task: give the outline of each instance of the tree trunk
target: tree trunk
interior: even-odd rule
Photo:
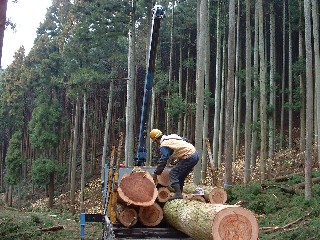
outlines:
[[[284,106],[285,100],[285,82],[286,58],[286,53],[285,49],[286,45],[286,30],[285,32],[286,26],[286,0],[284,0],[283,3],[283,8],[282,23],[283,27],[282,34],[282,68],[281,87],[281,111],[280,116],[281,114],[280,125],[280,138],[281,136],[279,148],[282,149],[284,140],[284,110],[285,104]]]
[[[228,37],[229,35],[228,42],[228,69],[227,80],[226,101],[225,124],[225,144],[224,148],[225,160],[225,176],[224,178],[226,187],[232,186],[232,163],[233,155],[232,157],[233,149],[233,124],[234,118],[233,114],[234,96],[234,78],[235,56],[235,21],[234,23],[235,15],[235,0],[229,0],[229,30]]]
[[[153,227],[159,225],[161,222],[163,218],[163,211],[159,204],[155,202],[151,206],[141,207],[139,209],[138,215],[140,222],[144,225],[149,227]]]
[[[75,213],[75,201],[76,181],[76,163],[77,155],[78,137],[78,133],[80,113],[80,101],[78,96],[77,96],[75,113],[74,118],[75,116],[74,125],[74,132],[73,143],[72,152],[71,171],[71,177],[70,192],[70,196],[71,212],[74,213]]]
[[[260,130],[260,137],[261,141],[260,150],[260,168],[261,180],[262,184],[265,180],[266,168],[266,151],[267,141],[266,136],[267,124],[266,126],[267,121],[266,108],[267,107],[266,100],[266,74],[265,53],[265,49],[263,23],[263,15],[264,17],[263,10],[263,5],[262,0],[258,0],[257,2],[259,10],[259,45],[260,67],[260,121],[260,125],[261,123]]]
[[[171,194],[170,190],[166,187],[159,187],[158,190],[158,194],[157,201],[161,203],[167,202],[169,199],[171,195]]]
[[[135,89],[136,76],[135,57],[135,38],[136,40],[135,33],[135,20],[136,0],[131,0],[130,25],[129,34],[128,32],[129,39],[128,62],[128,72],[127,91],[127,95],[126,118],[126,123],[125,154],[125,162],[126,166],[133,165],[134,155],[133,148],[134,150],[134,126],[133,126],[135,119],[134,111]]]
[[[122,204],[118,203],[116,207],[116,213],[118,221],[124,226],[127,227],[132,227],[137,224],[138,218],[138,214],[135,208],[129,207]]]
[[[232,160],[234,161],[236,160],[237,152],[237,128],[239,119],[240,119],[237,113],[238,113],[238,107],[239,101],[238,103],[239,89],[239,78],[237,74],[235,74],[234,79],[234,97],[233,114],[234,118],[233,125],[233,140],[232,138],[233,143],[233,147]],[[240,48],[239,50],[240,42],[240,37],[239,39],[240,33],[240,0],[238,0],[237,5],[237,10],[236,31],[236,39],[235,60],[235,71],[238,72],[239,70],[239,55]]]
[[[300,114],[300,152],[304,152],[305,150],[305,146],[306,128],[305,130],[306,122],[306,108],[305,91],[306,93],[305,86],[305,74],[301,73],[299,77],[300,83],[299,81],[300,87],[300,103],[301,101]],[[299,59],[304,59],[304,42],[303,29],[299,27]],[[302,21],[303,16],[302,1],[299,1],[299,25],[302,26],[303,24],[303,19]]]
[[[319,16],[318,7],[318,1],[316,0],[312,0],[312,5],[313,27],[313,31],[314,47],[315,71],[315,85],[316,89],[315,94],[316,102],[315,107],[316,117],[315,121],[316,125],[316,136],[317,134],[316,141],[317,145],[318,161],[319,166],[320,164],[320,67],[319,46],[319,19],[318,14]]]
[[[304,0],[305,24],[305,34],[306,56],[306,114],[307,118],[306,125],[306,140],[305,163],[305,200],[310,200],[312,197],[312,153],[313,129],[313,85],[312,60],[313,56],[312,55],[311,22],[311,11],[310,7],[311,3],[310,0]]]
[[[259,61],[258,57],[259,53],[258,49],[259,41],[259,16],[257,4],[255,4],[255,25],[254,30],[255,28],[254,43],[254,77],[254,90],[257,90],[259,86],[258,77]],[[253,167],[256,166],[257,137],[258,135],[257,129],[254,127],[252,130],[251,154],[251,164]],[[255,127],[258,123],[258,97],[254,96],[253,100],[252,115],[252,123]]]
[[[102,183],[104,181],[105,167],[107,153],[109,136],[110,135],[109,130],[110,125],[112,108],[113,104],[113,97],[114,87],[114,83],[113,79],[110,83],[109,92],[108,106],[106,119],[105,122],[104,140],[103,149],[103,153],[101,163],[101,179]]]
[[[246,0],[246,57],[245,55],[246,61],[246,84],[245,82],[246,90],[246,102],[245,125],[245,159],[244,178],[244,182],[245,184],[249,183],[251,174],[251,166],[250,168],[251,160],[250,156],[251,138],[251,126],[252,124],[251,119],[251,115],[252,111],[251,110],[252,106],[251,101],[252,101],[251,94],[251,75],[252,77],[251,70],[251,35],[250,12],[250,4],[251,6],[250,0]]]
[[[86,140],[86,133],[87,129],[86,125],[87,121],[87,96],[85,92],[83,99],[83,109],[82,136],[82,142],[81,161],[81,187],[80,206],[80,212],[83,212],[84,210],[84,193],[85,186],[86,166],[86,147],[87,149]]]
[[[141,206],[151,206],[155,201],[158,195],[158,192],[153,181],[153,179],[150,173],[143,171],[136,171],[138,172],[133,172],[129,174],[124,174],[119,185],[118,192],[119,198],[128,205]]]
[[[200,0],[198,4],[199,8],[198,9],[198,23],[199,29],[197,39],[197,59],[196,82],[196,109],[195,132],[195,146],[201,157],[202,157],[203,141],[203,130],[204,124],[203,126],[204,108],[204,88],[205,70],[206,48],[206,35],[208,10],[207,5],[207,0]],[[202,159],[200,159],[197,164],[194,168],[194,182],[199,185],[201,176],[201,169]]]
[[[49,209],[53,208],[53,204],[54,192],[54,184],[55,176],[54,178],[55,174],[54,173],[50,173],[49,177],[50,179],[49,185],[48,188],[48,208],[51,208]]]
[[[269,80],[270,86],[269,105],[271,110],[270,111],[268,122],[269,122],[269,130],[268,128],[269,134],[269,145],[268,158],[272,158],[274,154],[274,147],[275,125],[275,106],[276,108],[275,101],[275,69],[275,41],[276,43],[275,34],[275,19],[274,2],[270,2],[270,78]]]
[[[201,181],[203,181],[206,179],[207,171],[207,162],[208,157],[206,149],[206,145],[205,142],[208,136],[209,113],[209,99],[204,99],[204,104],[203,111],[204,109],[203,130],[203,138],[202,136],[203,142],[202,147],[203,147],[202,152],[202,156],[201,175]],[[205,49],[206,47],[205,54],[205,67],[204,86],[204,90],[205,94],[209,93],[210,91],[209,81],[210,65],[210,48],[209,27],[209,1],[207,0],[207,19],[205,20],[207,24],[205,26]]]
[[[218,159],[219,139],[220,125],[221,125],[220,121],[221,93],[221,43],[220,19],[220,11],[221,13],[220,7],[220,3],[218,0],[217,13],[216,36],[217,40],[216,47],[216,64],[215,68],[216,74],[215,99],[214,112],[214,129],[212,145],[212,156],[215,169],[218,169]]]
[[[235,205],[228,205],[204,203],[197,201],[189,201],[180,199],[178,200],[170,201],[166,203],[163,209],[165,218],[170,225],[190,236],[191,238],[199,240],[220,239],[247,239],[254,240],[258,239],[258,232],[259,230],[258,223],[254,215],[250,211]]]
[[[288,147],[290,151],[292,148],[292,143],[293,139],[292,134],[292,128],[293,128],[292,124],[293,118],[292,120],[293,113],[293,109],[292,111],[293,106],[293,102],[292,89],[293,80],[292,71],[293,71],[292,66],[293,62],[292,57],[292,41],[291,14],[289,10],[288,13],[288,19],[289,17],[288,26],[288,102],[289,106],[288,119]]]
[[[183,192],[188,194],[192,194],[198,187],[202,188],[204,191],[204,198],[206,201],[206,202],[214,204],[225,204],[227,200],[227,192],[222,188],[210,186],[203,186],[199,185],[199,186],[192,184],[189,183],[184,186]]]

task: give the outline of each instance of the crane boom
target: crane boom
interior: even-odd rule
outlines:
[[[143,102],[140,123],[139,140],[137,156],[135,159],[135,166],[143,166],[146,160],[146,133],[148,122],[151,102],[152,90],[154,79],[155,67],[156,53],[158,42],[159,33],[160,27],[160,23],[161,19],[165,16],[165,11],[161,5],[155,5],[153,9],[153,18],[151,31],[149,52],[148,59],[148,67],[146,73]]]

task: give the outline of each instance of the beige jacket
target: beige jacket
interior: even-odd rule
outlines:
[[[168,147],[173,150],[173,154],[170,156],[170,160],[172,161],[176,159],[183,160],[188,158],[193,154],[197,151],[196,150],[195,147],[191,144],[183,140],[182,139],[181,137],[175,134],[172,134],[167,136],[165,135],[161,138],[160,145],[160,147]]]

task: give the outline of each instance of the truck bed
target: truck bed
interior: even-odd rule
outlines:
[[[191,238],[182,232],[179,231],[171,227],[159,227],[149,228],[151,227],[146,228],[142,227],[126,228],[120,225],[116,224],[114,225],[113,226],[113,230],[117,240],[124,239],[168,239],[166,240],[173,239],[179,239],[192,240]]]

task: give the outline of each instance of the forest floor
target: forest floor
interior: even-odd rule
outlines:
[[[259,235],[259,240],[278,239],[320,239],[319,229],[320,225],[320,205],[320,184],[314,184],[312,201],[304,201],[304,188],[296,185],[304,181],[304,154],[294,150],[284,150],[277,153],[274,157],[267,160],[267,181],[261,186],[260,181],[260,168],[252,169],[252,183],[246,186],[243,185],[244,157],[238,158],[233,164],[233,174],[235,186],[227,190],[228,196],[227,204],[237,204],[252,211],[257,218],[260,230]],[[54,199],[54,209],[47,209],[47,199],[43,198],[33,202],[28,208],[19,211],[14,208],[5,207],[0,197],[0,240],[71,239],[80,239],[80,232],[79,213],[74,215],[70,214],[69,194],[61,194]],[[103,213],[103,201],[99,177],[86,184],[85,195],[85,213]],[[102,223],[87,223],[85,230],[86,239],[102,239]],[[222,183],[224,170],[222,166],[218,173],[217,182]],[[313,178],[320,177],[317,163],[314,167]],[[208,174],[204,184],[211,184],[213,178]],[[78,191],[75,208],[79,209],[80,195]],[[192,181],[192,175],[188,180]]]

